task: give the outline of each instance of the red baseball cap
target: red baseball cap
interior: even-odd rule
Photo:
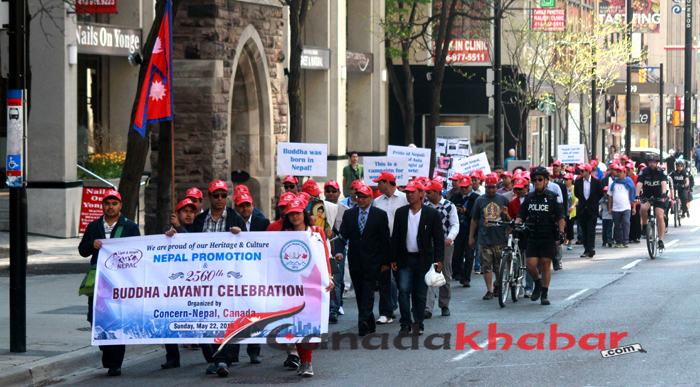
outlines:
[[[329,186],[333,187],[338,190],[340,190],[339,184],[337,181],[333,180],[329,180],[329,181],[325,183],[324,188]]]
[[[443,184],[444,180],[442,176],[437,176],[433,179],[433,181],[437,181],[441,186]]]
[[[648,166],[644,163],[642,163],[638,166],[640,169],[640,170],[645,168]]]
[[[432,190],[440,192],[442,191],[442,184],[439,182],[435,180],[432,181],[427,184],[426,189],[427,190]]]
[[[373,191],[373,198],[376,198],[382,195],[383,195],[378,189]]]
[[[598,164],[596,160],[591,160],[589,164],[592,168],[597,166],[597,164]]]
[[[228,187],[227,185],[224,181],[220,180],[216,180],[212,182],[211,182],[208,188],[208,192],[211,193],[219,189],[221,189],[227,192],[228,192]]]
[[[504,177],[511,177],[512,179],[513,175],[510,172],[506,171],[505,170],[502,174],[501,172],[501,178]]]
[[[463,175],[459,173],[455,173],[451,178],[451,180],[461,180],[461,179]]]
[[[516,188],[522,188],[529,185],[526,179],[522,178],[516,178],[514,181],[513,187]]]
[[[353,181],[351,184],[351,188],[358,189],[359,189],[360,186],[364,185],[363,181],[358,179],[358,180]]]
[[[573,174],[569,173],[567,173],[564,177],[565,180],[573,180],[574,178]]]
[[[357,188],[357,194],[362,194],[368,196],[373,197],[373,193],[372,189],[368,186],[363,184]]]
[[[318,185],[314,180],[310,179],[303,183],[302,187],[302,191],[307,193],[311,196],[319,196],[322,192]]]
[[[253,202],[251,195],[247,192],[242,192],[236,196],[235,201],[236,205],[240,205],[247,202],[252,204]]]
[[[192,187],[186,191],[186,197],[193,198],[203,199],[203,195],[201,191],[197,188],[196,187]]]
[[[460,179],[459,187],[469,187],[471,184],[471,179],[469,176],[465,175]]]
[[[372,179],[373,182],[378,182],[383,180],[395,182],[396,181],[395,176],[394,174],[387,171],[382,171],[379,176],[375,179]]]
[[[560,166],[562,165],[560,161],[559,160],[555,160],[552,164],[551,167],[552,165],[552,167],[556,165],[556,166]]]
[[[530,179],[530,172],[525,172],[520,176],[523,178],[529,181]]]
[[[103,199],[103,201],[109,198],[115,198],[119,200],[121,203],[122,199],[121,196],[119,192],[113,189],[111,189],[107,191],[105,196]]]
[[[239,185],[235,187],[233,191],[234,192],[234,196],[236,196],[243,192],[249,192],[249,190],[247,186],[243,185]]]
[[[491,175],[490,175],[486,177],[485,182],[485,186],[494,186],[498,185],[498,181],[499,181],[498,177]]]
[[[634,169],[634,164],[635,163],[629,162],[626,164],[626,168],[630,169]]]
[[[604,187],[604,191],[608,191],[608,188],[610,187],[606,186]]]
[[[418,190],[425,190],[425,188],[421,183],[421,182],[414,180],[415,181],[410,181],[404,189],[404,191],[412,192]]]
[[[297,212],[303,212],[306,208],[307,204],[302,199],[298,198],[292,200],[287,203],[286,208],[286,212],[287,214]]]
[[[278,206],[285,206],[287,205],[289,201],[296,199],[297,197],[294,193],[288,192],[284,192],[286,193],[281,194],[278,202]]]
[[[301,192],[297,194],[297,198],[299,198],[303,200],[308,204],[309,201],[311,197],[309,193],[305,192]]]
[[[621,159],[623,160],[627,160],[629,159],[627,155],[625,154],[626,155],[622,155]]]
[[[183,200],[177,205],[176,210],[178,212],[183,208],[189,205],[193,206],[195,211],[196,211],[196,205],[188,198],[187,198]]]
[[[567,166],[565,170],[568,172],[573,173],[575,172],[575,167],[573,166]]]
[[[480,175],[479,171],[474,171],[468,175],[470,176],[469,177],[473,179],[476,178],[480,180],[481,180],[481,173]]]
[[[295,176],[289,175],[284,178],[282,183],[288,183],[297,184],[298,182],[298,180]]]
[[[584,163],[585,164],[581,164],[579,168],[582,170],[592,171],[592,166],[590,164]]]

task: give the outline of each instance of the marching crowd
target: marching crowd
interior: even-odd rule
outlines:
[[[654,201],[659,230],[659,247],[662,248],[668,199],[681,201],[683,214],[687,214],[693,183],[684,161],[679,160],[669,178],[661,165],[658,155],[650,154],[639,164],[615,153],[606,165],[595,161],[567,166],[556,160],[548,167],[517,168],[511,173],[496,165],[489,175],[480,170],[445,177],[414,177],[404,186],[398,185],[394,174],[384,171],[373,181],[373,186],[365,185],[363,167],[357,163],[357,153],[350,153],[342,184],[331,179],[321,186],[309,178],[302,185],[296,176],[286,176],[282,183],[284,192],[279,195],[276,220],[271,222],[255,205],[246,185],[237,185],[231,192],[225,181],[215,180],[208,186],[209,209],[203,210],[204,194],[197,188],[189,189],[171,217],[172,228],[165,234],[209,232],[307,231],[321,234],[325,244],[330,284],[325,290],[330,292],[329,323],[335,324],[343,313],[343,297],[354,293],[358,307],[357,328],[359,336],[375,333],[377,324],[391,324],[398,317],[400,335],[423,335],[426,319],[432,318],[436,300],[441,316],[450,316],[451,289],[453,281],[470,288],[473,274],[482,274],[487,290],[482,300],[491,300],[501,292],[498,274],[502,251],[507,242],[508,230],[492,222],[512,221],[531,225],[531,235],[521,244],[528,268],[523,296],[550,306],[548,291],[552,269],[562,270],[562,248],[572,250],[572,244],[584,245],[583,257],[595,256],[596,223],[602,218],[602,247],[623,247],[640,241],[645,232],[650,203],[644,199]],[[89,224],[79,246],[79,252],[95,266],[102,239],[139,236],[138,226],[121,215],[121,195],[110,189],[103,201],[104,216]],[[240,344],[228,344],[219,352],[207,344],[199,344],[208,366],[205,373],[227,376],[232,363],[238,362]],[[313,376],[312,360],[313,346],[289,345],[284,366],[296,369],[300,376]],[[125,346],[100,346],[103,364],[110,376],[120,375]],[[169,344],[166,348],[166,362],[160,366],[166,369],[180,367],[179,345]],[[438,288],[427,286],[424,276],[431,268],[444,275],[446,283]],[[261,345],[249,344],[246,350],[252,364],[260,363]],[[323,203],[321,211],[309,213],[310,202]],[[88,321],[92,322],[93,297],[89,297]],[[375,291],[379,299],[378,315],[374,315]]]

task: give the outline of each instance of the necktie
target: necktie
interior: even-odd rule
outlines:
[[[366,220],[366,216],[367,214],[365,210],[362,210],[361,212],[359,224],[360,233],[362,234],[365,226]]]

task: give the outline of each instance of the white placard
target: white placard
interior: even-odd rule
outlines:
[[[447,148],[447,139],[438,137],[437,139],[436,137],[436,154],[446,154]]]
[[[369,186],[375,186],[378,184],[372,181],[372,179],[376,179],[380,174],[381,172],[385,171],[393,173],[396,179],[396,185],[407,185],[409,176],[408,169],[409,159],[406,157],[363,157],[364,175],[364,183]]]
[[[427,148],[417,148],[389,145],[387,151],[387,157],[408,157],[409,159],[408,172],[409,176],[416,176],[427,177],[429,176],[431,149]]]
[[[453,159],[453,167],[454,171],[463,174],[467,174],[479,169],[480,169],[487,175],[491,173],[490,165],[489,165],[486,153],[483,152],[476,155],[464,158],[457,158]]]
[[[457,152],[459,141],[458,139],[448,139],[447,144],[447,150],[446,154],[451,155],[457,154]]]
[[[585,144],[577,144],[575,145],[558,145],[558,160],[562,163],[568,164],[575,163],[581,163],[585,162]]]
[[[293,143],[279,142],[277,149],[277,175],[312,176],[325,177],[327,174],[327,144],[297,143]]]
[[[471,145],[469,140],[460,140],[458,144],[458,146],[457,153],[461,155],[468,156],[472,153],[472,150]]]

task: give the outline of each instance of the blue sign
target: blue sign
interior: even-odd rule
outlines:
[[[8,155],[7,158],[6,170],[9,171],[21,171],[21,155]]]

